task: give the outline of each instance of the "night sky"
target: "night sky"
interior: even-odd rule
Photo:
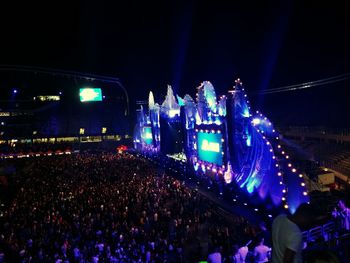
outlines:
[[[162,1],[158,4],[153,1],[81,1],[64,2],[56,1],[17,3],[1,9],[0,22],[1,33],[0,50],[0,64],[36,66],[73,70],[115,76],[120,78],[133,100],[146,99],[149,90],[153,90],[157,98],[162,98],[166,93],[166,84],[171,84],[176,92],[183,96],[186,92],[194,97],[195,89],[202,80],[211,80],[219,95],[225,93],[233,84],[235,78],[240,77],[249,93],[254,108],[261,109],[275,122],[282,125],[322,125],[342,127],[350,127],[348,113],[350,109],[346,93],[350,85],[350,80],[337,84],[311,88],[306,90],[268,95],[255,95],[257,91],[315,80],[350,72],[350,7],[346,3],[340,4],[335,1],[282,1],[275,2],[231,1],[186,1],[182,4],[178,1]]]

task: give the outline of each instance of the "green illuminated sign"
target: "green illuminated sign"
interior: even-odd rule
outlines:
[[[222,134],[213,133],[209,133],[199,132],[197,135],[197,146],[198,156],[200,160],[208,162],[217,164],[218,165],[222,165]]]
[[[142,137],[145,143],[149,145],[152,144],[153,140],[152,135],[152,128],[150,127],[144,127],[143,130],[143,135]]]
[[[100,88],[81,88],[79,92],[80,101],[83,102],[98,101],[102,101],[102,92]]]

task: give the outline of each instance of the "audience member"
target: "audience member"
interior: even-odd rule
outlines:
[[[302,251],[303,245],[302,234],[302,230],[308,229],[315,222],[316,218],[316,213],[312,206],[303,202],[297,209],[294,214],[288,216],[283,214],[276,217],[273,222],[272,227],[272,239],[273,243],[272,256],[272,262],[278,263],[282,262],[287,263],[295,263],[302,262]]]
[[[259,223],[259,231],[257,235],[257,242],[260,243],[261,239],[264,239],[264,244],[269,247],[273,246],[272,245],[271,236],[271,232],[267,229],[266,224],[266,223],[262,221],[262,222]]]
[[[245,263],[246,261],[247,256],[249,252],[249,248],[248,247],[251,242],[251,239],[248,243],[238,249],[239,259],[238,263]]]
[[[254,261],[255,263],[259,263],[268,262],[270,257],[271,248],[267,247],[269,246],[264,245],[264,239],[262,238],[259,243],[254,249],[253,256],[254,254]]]
[[[338,207],[336,208],[332,211],[332,215],[335,220],[335,224],[337,229],[340,233],[347,232],[350,230],[350,210],[347,206],[346,208],[345,201],[343,200],[339,200],[338,203]]]
[[[222,257],[220,252],[220,248],[219,247],[215,247],[214,249],[208,256],[207,262],[210,263],[221,263],[222,261]]]

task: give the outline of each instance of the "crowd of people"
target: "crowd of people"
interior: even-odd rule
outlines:
[[[77,154],[35,157],[8,161],[17,168],[5,188],[8,202],[1,202],[0,229],[0,262],[198,262],[202,261],[239,263],[246,262],[260,263],[285,258],[287,252],[291,262],[300,262],[303,248],[302,231],[314,218],[315,214],[305,203],[292,215],[283,215],[276,218],[272,226],[272,234],[263,221],[257,226],[252,225],[240,215],[223,215],[217,205],[195,189],[187,186],[179,179],[170,175],[162,167],[153,164],[143,157],[127,153],[91,153],[85,152]],[[349,230],[350,209],[345,206],[345,202],[341,200],[333,214],[341,232]],[[330,254],[310,253],[307,262],[318,262],[314,259],[334,256]]]
[[[1,217],[0,232],[0,261],[7,262],[195,262],[208,259],[214,253],[219,253],[222,262],[243,262],[240,256],[262,257],[264,248],[263,239],[248,253],[247,242],[259,236],[259,230],[240,215],[231,216],[229,221],[216,212],[216,206],[197,191],[187,187],[180,181],[169,176],[162,170],[152,165],[144,159],[128,154],[94,153],[82,153],[80,154],[42,157],[23,160],[26,164],[16,172],[14,183],[16,188],[16,193]]]

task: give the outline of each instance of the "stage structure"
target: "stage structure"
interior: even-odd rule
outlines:
[[[149,94],[148,111],[144,110],[142,106],[137,112],[137,121],[134,133],[134,145],[136,150],[162,154],[182,154],[198,176],[209,176],[225,185],[235,184],[248,193],[258,195],[261,200],[269,198],[276,207],[283,206],[293,212],[300,203],[310,201],[306,189],[303,174],[297,172],[290,162],[290,158],[283,150],[279,142],[280,136],[269,120],[257,111],[253,114],[246,94],[241,81],[237,78],[234,88],[218,98],[213,86],[209,81],[205,81],[198,87],[195,100],[188,94],[182,98],[174,95],[171,86],[168,86],[167,94],[163,103],[159,104],[154,101],[153,92]]]

